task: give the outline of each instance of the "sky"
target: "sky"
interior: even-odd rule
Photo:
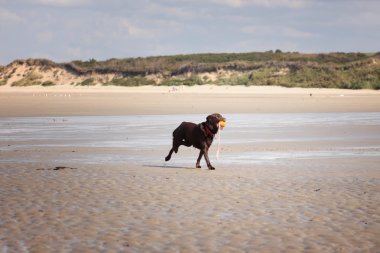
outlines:
[[[0,65],[5,65],[16,59],[35,58],[47,58],[57,62],[66,62],[78,60],[121,58],[200,53],[222,53],[264,51],[279,49],[283,51],[294,51],[306,53],[347,52],[380,52],[380,0],[186,0],[31,0],[0,0]]]

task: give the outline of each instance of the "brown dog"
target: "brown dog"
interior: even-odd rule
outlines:
[[[227,121],[221,114],[215,113],[206,117],[206,121],[199,124],[197,124],[190,122],[182,122],[173,132],[173,145],[171,149],[165,159],[165,161],[169,161],[173,152],[177,153],[179,146],[183,145],[188,147],[193,146],[198,149],[201,149],[196,163],[196,168],[201,168],[200,163],[202,156],[204,156],[208,167],[211,171],[216,169],[211,165],[208,155],[208,150],[212,143],[215,135],[218,131],[218,125],[220,121]]]

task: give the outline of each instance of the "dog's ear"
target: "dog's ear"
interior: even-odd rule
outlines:
[[[218,124],[220,120],[221,121],[226,121],[226,120],[223,116],[218,113],[214,113],[214,114],[209,115],[206,119],[208,122]]]
[[[218,123],[219,122],[214,115],[209,115],[209,117],[208,115],[206,119],[207,121],[208,122],[212,124]]]

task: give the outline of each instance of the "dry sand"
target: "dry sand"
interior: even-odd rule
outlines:
[[[220,86],[166,87],[153,87],[149,86],[129,88],[107,87],[85,87],[59,86],[47,88],[39,87],[12,88],[13,87],[0,87],[0,116],[41,116],[86,115],[119,115],[142,114],[172,114],[218,112],[231,113],[292,112],[367,112],[380,111],[380,91],[366,90],[355,91],[351,90],[323,89],[308,89],[273,87],[242,87]]]
[[[380,252],[380,158],[376,156],[305,159],[278,164],[220,164],[215,171],[191,168],[193,164],[179,165],[148,160],[153,157],[166,155],[167,147],[144,149],[102,148],[85,148],[65,146],[57,139],[42,140],[27,138],[16,142],[10,140],[5,132],[13,133],[12,125],[8,122],[0,138],[0,252]],[[0,95],[0,116],[124,115],[163,114],[262,112],[378,112],[380,108],[379,92],[373,91],[310,90],[273,88],[251,89],[227,87],[204,87],[201,93],[195,88],[173,91],[154,89],[105,91],[96,88],[71,90],[37,89],[16,90],[3,88]],[[380,129],[378,124],[361,126],[359,121],[355,126],[340,126],[329,131],[327,125],[318,133],[318,125],[310,125],[318,139],[309,145],[308,140],[267,144],[237,143],[223,148],[226,155],[254,150],[265,151],[297,152],[311,149],[340,150],[345,141],[340,136],[345,132],[352,136],[350,146],[358,147],[359,152],[367,152],[363,146],[369,146],[379,154]],[[146,161],[139,163],[82,163],[75,159],[79,153],[95,157],[107,154],[128,154],[128,152],[146,155]],[[246,138],[269,138],[281,136],[281,131],[250,136]],[[186,154],[196,157],[195,150],[183,150],[174,156],[177,162]],[[340,137],[322,142],[325,134]],[[153,130],[154,136],[173,129]],[[34,118],[22,118],[27,122]]]

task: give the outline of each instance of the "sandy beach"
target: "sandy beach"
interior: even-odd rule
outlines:
[[[124,89],[95,87],[85,88],[56,87],[46,88],[27,87],[22,89],[0,86],[0,252],[380,252],[380,97],[379,91],[365,90],[289,89],[277,87],[256,87],[204,86],[198,87],[145,87]],[[202,159],[202,169],[194,169],[198,150],[181,147],[169,162],[163,162],[171,144],[171,132],[182,121],[202,122],[207,115],[216,111],[227,117],[227,127],[221,132],[220,159],[216,160],[217,141],[210,150],[210,159],[217,170],[208,171]]]
[[[19,88],[6,86],[0,87],[0,116],[33,116],[104,115],[172,114],[222,112],[227,113],[254,113],[283,112],[380,112],[380,92],[372,90],[309,89],[274,87],[214,86],[210,85],[186,87],[154,87],[150,86],[123,88],[119,87],[75,87],[62,85],[48,88],[35,86]]]

